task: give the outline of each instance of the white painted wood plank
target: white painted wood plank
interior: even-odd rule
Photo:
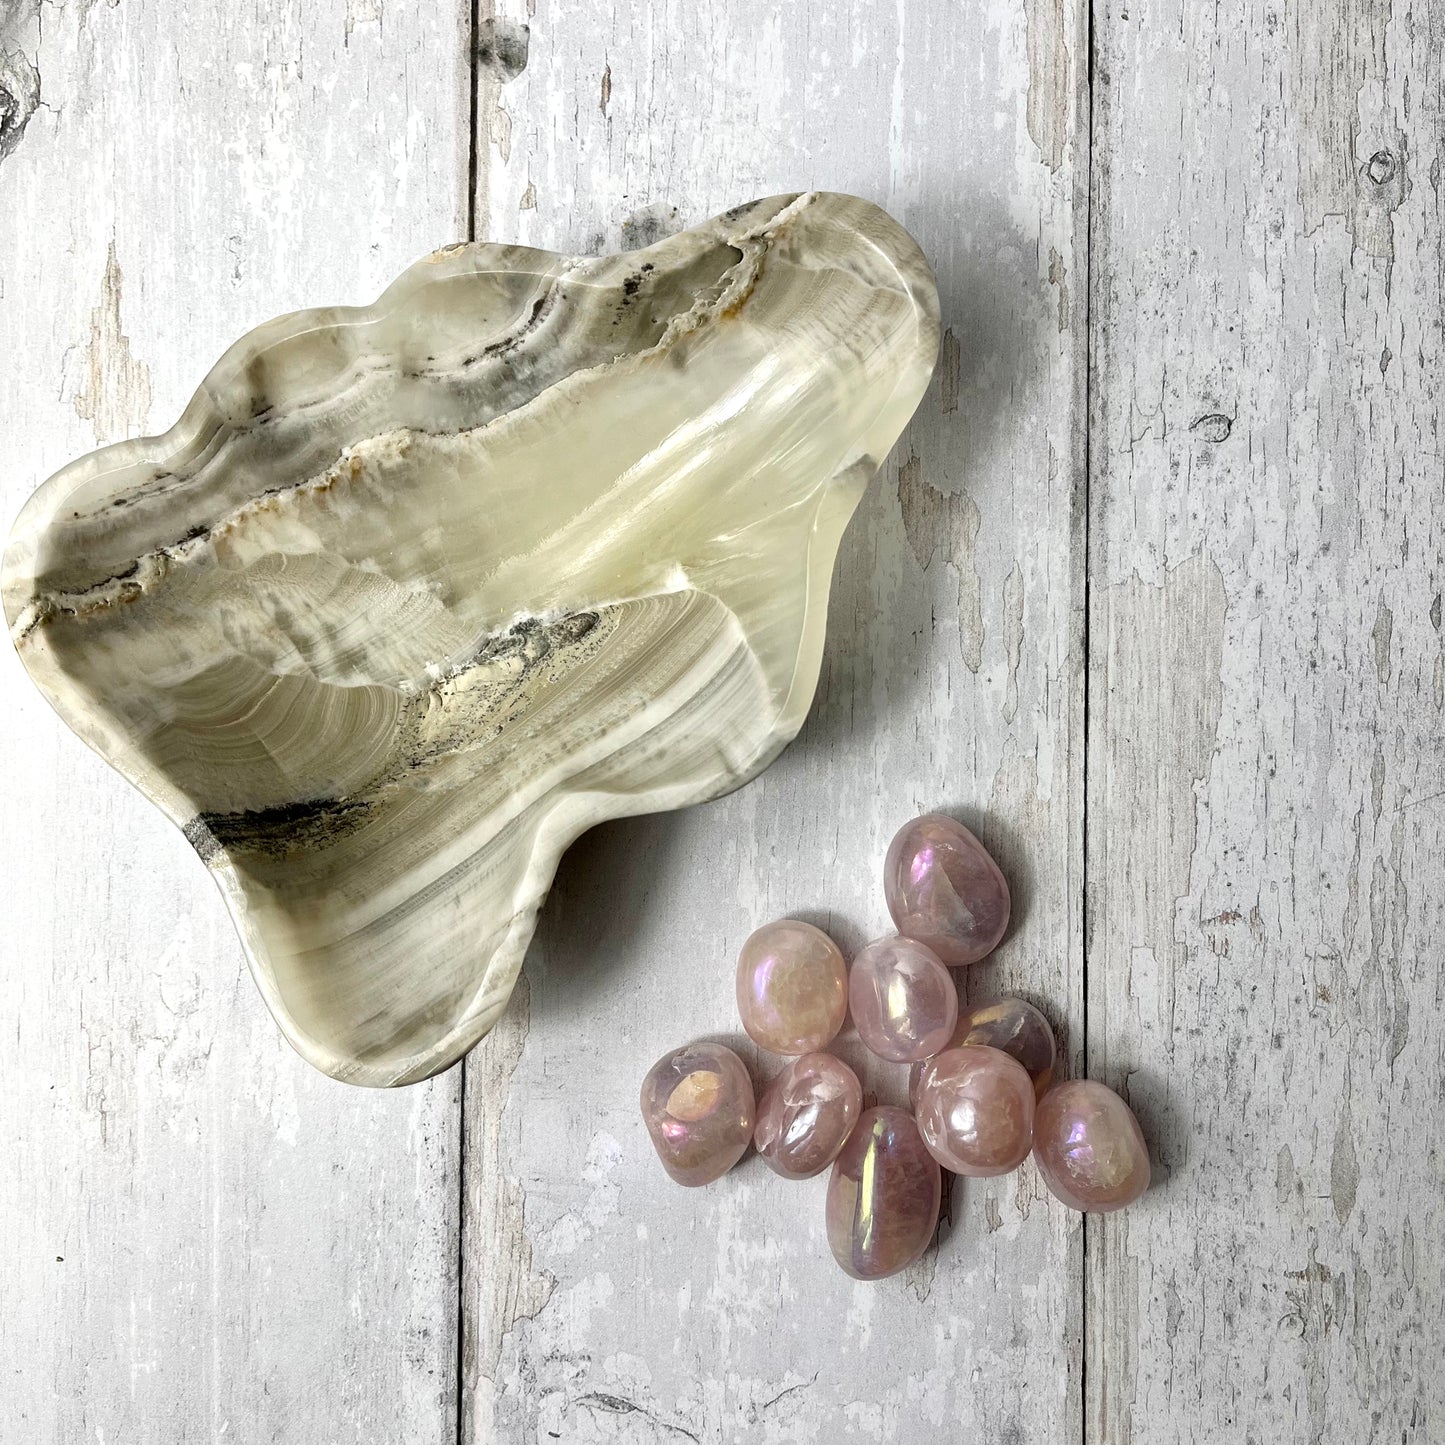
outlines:
[[[163,818],[61,727],[5,647],[0,662],[0,750],[8,761],[0,827],[5,926],[0,942],[0,1129],[8,1165],[1,1173],[0,1439],[7,1441],[443,1441],[455,1435],[458,1080],[388,1095],[351,1090],[316,1074],[288,1050],[245,972],[239,944],[204,868]],[[97,442],[169,424],[211,361],[246,327],[298,305],[369,300],[403,264],[465,232],[468,117],[465,5],[406,6],[375,0],[227,4],[103,3],[6,7],[0,83],[20,96],[37,73],[40,106],[0,138],[5,220],[0,229],[0,475],[5,523],[48,472]]]
[[[510,1020],[467,1061],[463,1438],[478,1441],[926,1439],[1065,1440],[1079,1437],[1080,1231],[1031,1173],[959,1190],[940,1245],[904,1278],[855,1286],[829,1258],[821,1224],[825,1179],[786,1185],[754,1159],[708,1190],[682,1191],[663,1177],[636,1112],[639,1081],[658,1054],[695,1036],[730,1040],[764,1079],[778,1068],[740,1035],[732,997],[732,964],[745,934],[767,918],[801,912],[853,947],[885,928],[881,856],[893,829],[925,806],[952,806],[994,844],[1015,886],[1020,924],[993,962],[969,979],[975,996],[1020,987],[1076,1038],[1081,1006],[1082,342],[1074,200],[1086,167],[1077,138],[1084,13],[1074,2],[992,6],[659,1],[604,10],[571,0],[518,1],[483,11],[478,234],[574,251],[635,245],[754,196],[818,185],[880,200],[913,229],[938,268],[947,336],[936,385],[855,519],[841,554],[819,701],[801,738],[760,781],[706,809],[598,828],[565,859]],[[884,1100],[904,1096],[904,1070],[874,1067],[866,1084]]]
[[[1128,1093],[1156,1147],[1158,1187],[1133,1211],[1088,1224],[1088,1438],[1102,1442],[1435,1441],[1445,1429],[1439,1317],[1445,1297],[1445,1029],[1441,1026],[1445,788],[1445,661],[1440,598],[1445,585],[1441,415],[1445,11],[1422,1],[1281,7],[1107,2],[1096,9],[1089,797],[1089,1054],[1094,1073]]]

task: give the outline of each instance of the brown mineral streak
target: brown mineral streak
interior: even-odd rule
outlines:
[[[1025,0],[1027,23],[1027,55],[1029,78],[1026,106],[1026,122],[1030,136],[1039,149],[1042,161],[1055,173],[1061,168],[1068,132],[1070,85],[1070,58],[1065,36],[1065,0]]]
[[[149,413],[152,393],[149,369],[132,355],[129,336],[122,330],[122,272],[118,262],[115,239],[111,236],[102,280],[100,304],[92,310],[89,337],[85,347],[85,382],[73,398],[74,409],[81,418],[90,421],[98,442],[118,435],[143,429]]]

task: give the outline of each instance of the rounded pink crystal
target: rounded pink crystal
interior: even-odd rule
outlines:
[[[1011,908],[1008,884],[992,858],[973,834],[954,819],[938,814],[926,814],[905,825],[893,839],[885,859],[884,878],[886,902],[900,934],[926,944],[949,966],[973,964],[994,950],[1007,929]]]
[[[826,1215],[829,1244],[840,1266],[855,1279],[881,1279],[905,1268],[925,1251],[936,1226],[941,1196],[941,1172],[925,1146],[912,1116],[900,1108],[878,1107],[864,1112],[835,1162],[828,1186]]]
[[[1046,1018],[1035,1006],[1020,998],[1006,997],[979,1004],[961,1011],[949,1047],[984,1045],[999,1049],[1018,1061],[1032,1077],[1036,1100],[1042,1098],[1052,1079],[1056,1048],[1053,1032]],[[916,1062],[910,1072],[910,1104],[917,1109],[917,1086],[925,1062]]]
[[[860,1115],[863,1091],[855,1073],[846,1063],[827,1053],[814,1052],[791,1061],[768,1087],[759,1106],[753,1142],[759,1154],[775,1172],[787,1179],[806,1179],[819,1173],[835,1159]]]
[[[837,945],[823,931],[799,920],[785,919],[758,928],[743,944],[736,971],[736,996],[741,1021],[749,1036],[763,1048],[784,1055],[800,1055],[820,1049],[835,1037],[845,1020],[847,1004],[847,969]]]
[[[711,1042],[697,1042],[668,1053],[650,1069],[641,1087],[640,1106],[647,1129],[664,1168],[675,1181],[686,1186],[704,1185],[722,1176],[742,1157],[752,1136],[755,1111],[754,1091],[747,1070],[733,1050]]]
[[[1144,1137],[1133,1111],[1119,1095],[1098,1081],[1078,1080],[1059,1084],[1047,1092],[1036,1110],[1034,1130],[1034,1158],[1047,1186],[1067,1207],[1086,1212],[1108,1212],[1125,1207],[1140,1198],[1150,1185],[1151,1167]]]
[[[926,1145],[941,1165],[956,1173],[973,1177],[987,1177],[1010,1172],[1022,1162],[1032,1147],[1035,1100],[1032,1082],[1026,1070],[1014,1059],[994,1047],[971,1045],[945,1050],[924,1063],[917,1093],[917,1124]]]
[[[929,947],[908,938],[888,937],[871,942],[855,957],[849,978],[848,1001],[856,1029],[867,1047],[881,1057],[898,1063],[924,1059],[945,1047],[956,1026],[958,1005],[956,987],[947,969]]]

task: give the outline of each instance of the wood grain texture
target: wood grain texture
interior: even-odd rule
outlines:
[[[0,749],[8,760],[0,848],[5,927],[0,943],[0,1131],[8,1161],[1,1175],[0,1439],[17,1442],[442,1440],[454,1438],[459,1081],[451,1078],[395,1095],[350,1090],[315,1073],[286,1047],[250,981],[215,887],[181,835],[61,726],[30,685],[8,646],[0,660]],[[244,329],[292,306],[369,300],[408,260],[464,232],[468,133],[464,12],[446,5],[125,3],[5,7],[0,86],[34,75],[35,103],[0,110],[0,356],[4,356],[0,464],[5,522],[50,470],[99,442],[168,424],[212,360]]]
[[[12,1164],[0,1177],[0,1440],[60,1440],[751,1441],[1430,1442],[1445,1428],[1438,1317],[1445,1298],[1445,904],[1445,444],[1442,435],[1445,17],[1425,0],[1347,0],[1330,8],[1097,4],[1089,139],[1089,20],[1081,0],[940,4],[487,0],[428,8],[375,0],[234,5],[17,1],[0,10],[1,485],[6,519],[50,470],[99,441],[171,421],[196,378],[238,332],[285,307],[367,299],[412,257],[464,233],[592,252],[642,243],[753,195],[816,184],[858,191],[900,215],[937,263],[946,327],[934,388],[844,540],[817,707],[799,740],[757,783],[703,810],[598,828],[567,857],[510,1012],[460,1073],[394,1095],[346,1090],[294,1059],[263,1011],[218,898],[183,840],[52,718],[7,649],[0,663],[0,746],[15,763],[0,798],[0,1134]],[[820,1180],[789,1186],[754,1161],[702,1192],[671,1187],[649,1153],[635,1093],[655,1056],[697,1035],[739,1044],[761,1085],[778,1066],[741,1038],[732,1009],[731,960],[757,922],[797,912],[854,946],[886,928],[879,868],[892,829],[923,806],[947,806],[980,829],[1016,885],[1018,925],[970,992],[1025,991],[1060,1027],[1069,1064],[1125,1091],[1155,1148],[1156,1188],[1131,1212],[1081,1225],[1047,1198],[1034,1172],[957,1189],[935,1248],[900,1280],[856,1287],[827,1258]],[[874,1097],[899,1101],[905,1080],[843,1041]]]
[[[748,931],[788,912],[830,928],[848,948],[887,930],[880,866],[891,832],[925,806],[953,807],[994,846],[1016,886],[1017,926],[995,959],[969,978],[976,995],[1016,986],[1040,1001],[1068,1038],[1076,1038],[1082,1003],[1082,312],[1071,304],[1079,225],[1082,10],[1071,2],[1006,7],[653,3],[613,7],[522,0],[481,15],[477,233],[563,249],[602,251],[639,244],[750,197],[815,185],[854,191],[885,205],[916,234],[938,271],[946,333],[935,386],[854,520],[839,558],[819,700],[798,742],[755,784],[702,810],[597,828],[566,857],[526,967],[531,997],[467,1062],[463,1432],[465,1441],[701,1441],[921,1440],[937,1432],[997,1441],[1079,1438],[1080,1226],[1044,1195],[1035,1173],[957,1188],[938,1243],[914,1270],[882,1285],[854,1285],[831,1260],[823,1234],[824,1179],[788,1185],[754,1159],[706,1191],[671,1186],[653,1156],[638,1113],[638,1085],[656,1056],[698,1035],[737,1044],[761,1084],[781,1066],[741,1037],[733,1000],[732,965]],[[851,1036],[841,1047],[879,1099],[902,1100],[906,1070],[864,1062]]]
[[[1441,188],[1445,12],[1433,4],[1363,0],[1320,8],[1108,3],[1095,14],[1088,839],[1089,1065],[1132,1100],[1156,1149],[1157,1187],[1135,1211],[1087,1223],[1087,1439],[1113,1442],[1428,1441],[1445,1432],[1439,1314],[1445,1294],[1445,1028],[1441,1028],[1445,747],[1441,614],[1445,517],[1439,385],[1445,358]]]

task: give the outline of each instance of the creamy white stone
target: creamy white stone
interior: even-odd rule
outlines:
[[[319,1069],[359,1084],[403,1084],[445,1068],[485,1033],[506,1003],[562,849],[597,820],[703,801],[750,779],[797,733],[816,686],[832,561],[844,524],[926,387],[937,345],[937,300],[928,266],[907,234],[881,210],[855,198],[813,194],[761,201],[636,253],[588,260],[486,244],[450,247],[412,266],[371,307],[301,312],[261,326],[225,354],[170,432],[93,452],[52,477],[22,510],[4,559],[3,600],[20,658],[60,716],[184,829],[221,884],[264,996],[293,1045]]]

